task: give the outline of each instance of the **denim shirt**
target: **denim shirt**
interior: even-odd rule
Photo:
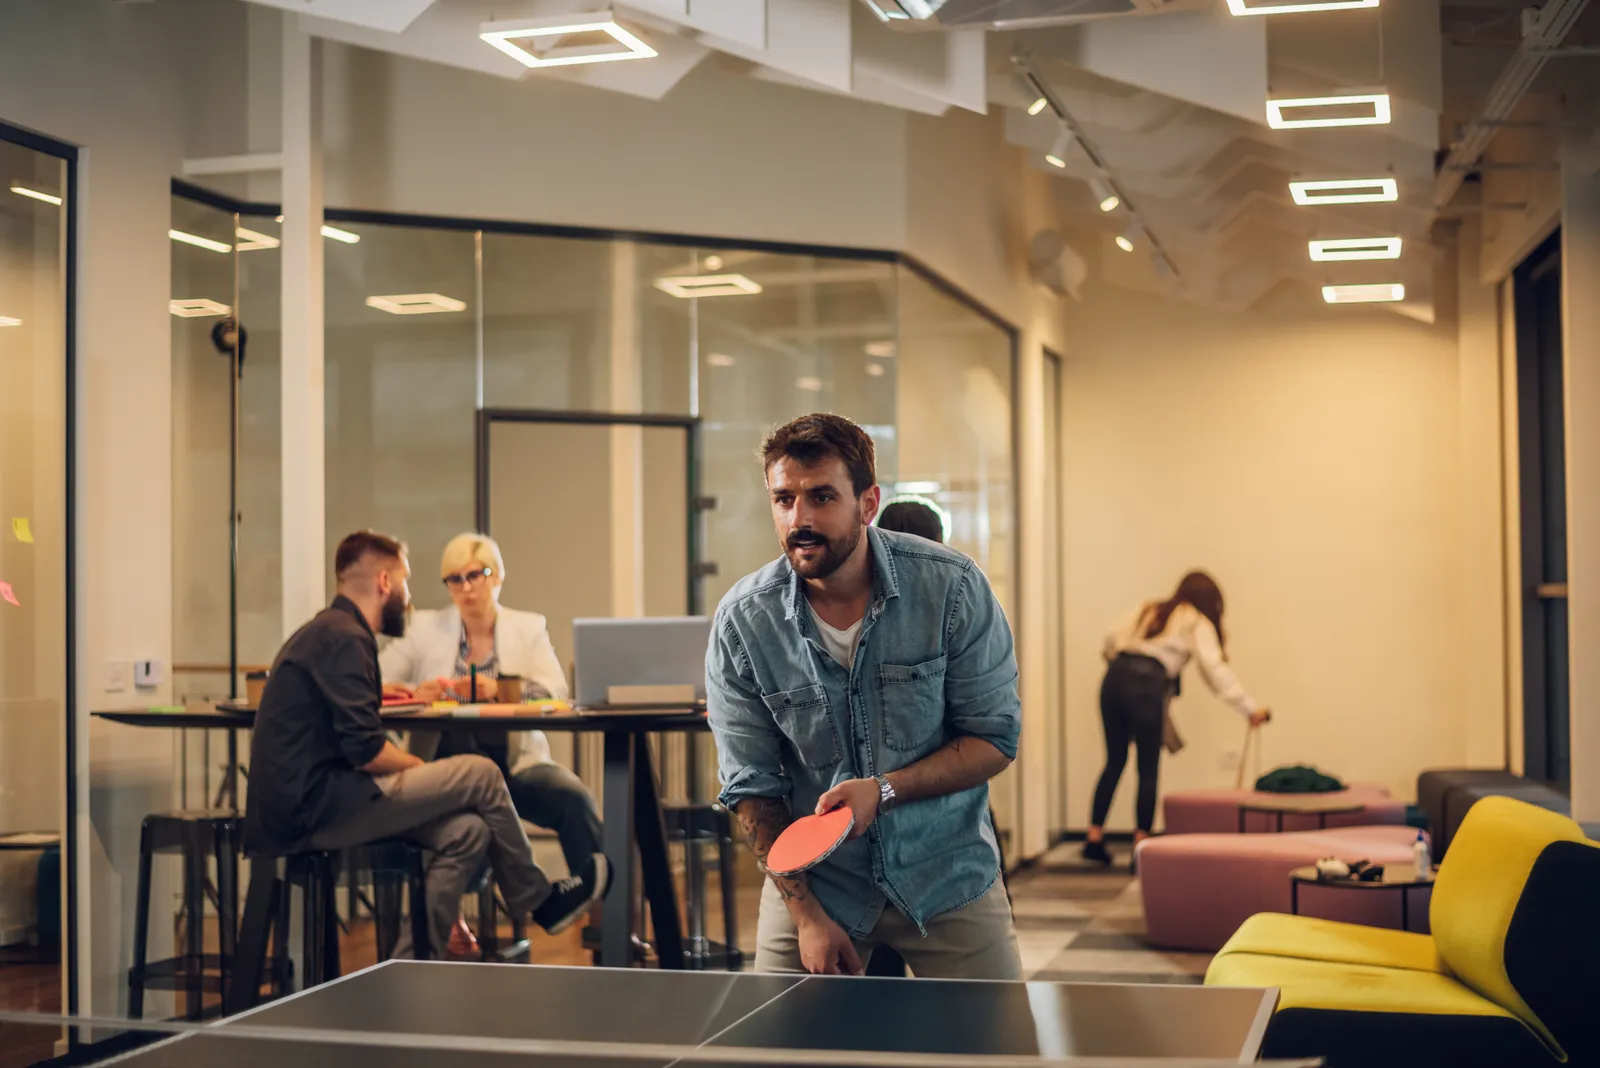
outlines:
[[[822,793],[844,780],[890,773],[923,759],[959,735],[979,737],[1014,759],[1020,731],[1020,705],[1012,632],[984,574],[970,558],[934,542],[868,527],[875,586],[860,631],[853,668],[847,671],[821,647],[800,579],[783,557],[735,585],[717,609],[707,659],[708,712],[719,754],[723,804],[731,807],[746,797],[786,798],[794,817],[811,813]],[[824,911],[854,938],[869,934],[888,900],[925,932],[927,920],[973,901],[987,891],[999,874],[1000,852],[987,812],[989,787],[985,784],[942,797],[903,804],[877,818],[863,837],[847,842],[806,875]]]

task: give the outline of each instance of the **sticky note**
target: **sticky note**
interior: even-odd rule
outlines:
[[[12,522],[12,529],[17,540],[24,543],[33,543],[34,539],[28,518],[24,517],[13,517]]]
[[[20,602],[16,597],[11,585],[7,582],[0,580],[0,598],[14,606],[20,607]]]

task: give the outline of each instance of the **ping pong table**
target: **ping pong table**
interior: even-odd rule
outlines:
[[[1278,997],[1275,990],[1198,986],[925,980],[390,961],[105,1062],[123,1068],[282,1068],[418,1068],[448,1063],[454,1068],[506,1068],[509,1064],[684,1065],[778,1051],[791,1062],[795,1050],[831,1056],[834,1063],[893,1064],[895,1055],[997,1055],[1047,1060],[1074,1057],[1178,1058],[1233,1063],[1254,1063]],[[617,1049],[515,1046],[519,1043],[631,1043],[627,1056]],[[285,1029],[274,1039],[261,1028]]]

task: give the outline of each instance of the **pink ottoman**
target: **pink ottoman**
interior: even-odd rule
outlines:
[[[1139,845],[1138,864],[1148,942],[1173,949],[1212,951],[1219,949],[1247,917],[1260,912],[1289,913],[1291,905],[1290,871],[1328,857],[1410,867],[1416,830],[1403,826],[1375,826],[1277,834],[1203,834],[1155,837]],[[1303,885],[1300,896],[1301,912],[1323,918],[1372,926],[1399,928],[1401,891],[1361,891]],[[1413,930],[1425,930],[1431,889],[1411,889],[1410,913]]]
[[[1180,791],[1167,794],[1163,800],[1164,833],[1168,835],[1209,833],[1237,833],[1239,828],[1239,806],[1244,803],[1269,805],[1287,796],[1313,796],[1335,801],[1346,799],[1366,804],[1364,812],[1327,815],[1327,827],[1405,824],[1406,804],[1391,797],[1382,785],[1357,783],[1340,792],[1314,795],[1287,795],[1245,790],[1227,789]],[[1249,832],[1277,831],[1277,816],[1265,813],[1248,813],[1245,826]],[[1284,817],[1285,832],[1319,829],[1319,818],[1314,815],[1289,814]]]

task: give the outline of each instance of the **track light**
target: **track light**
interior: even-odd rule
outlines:
[[[1089,184],[1101,212],[1108,213],[1117,209],[1121,203],[1121,199],[1102,177],[1095,177],[1090,179]]]
[[[1133,252],[1139,239],[1142,235],[1139,228],[1135,226],[1118,235],[1115,240],[1116,245],[1124,252]]]
[[[1048,105],[1048,101],[1045,97],[1041,96],[1034,101],[1027,109],[1028,116],[1036,116],[1045,110]]]
[[[1064,127],[1051,149],[1045,156],[1046,162],[1058,168],[1066,168],[1066,155],[1074,141],[1074,136],[1069,129]]]

